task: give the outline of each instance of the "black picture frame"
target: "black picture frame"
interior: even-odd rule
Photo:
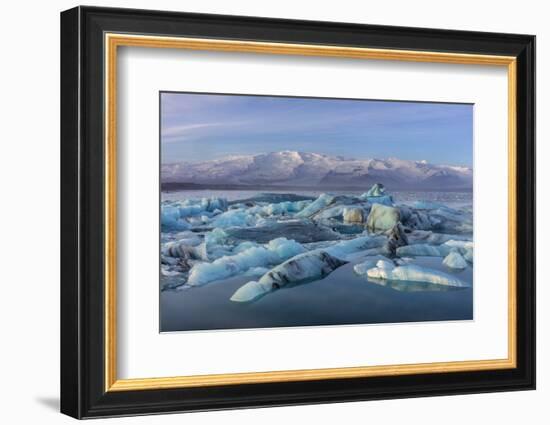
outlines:
[[[76,418],[83,418],[305,404],[535,389],[535,36],[526,35],[443,30],[230,16],[109,8],[78,7],[61,12],[61,412]],[[104,292],[104,156],[104,36],[105,32],[150,34],[159,35],[355,47],[514,56],[517,61],[517,311],[517,367],[512,369],[302,381],[113,392],[105,391]]]

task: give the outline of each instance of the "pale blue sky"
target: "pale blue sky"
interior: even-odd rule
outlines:
[[[253,154],[286,150],[321,153],[349,158],[383,158],[394,157],[413,160],[427,160],[433,163],[471,166],[473,146],[473,105],[411,102],[279,97],[269,96],[218,95],[162,92],[161,97],[161,151],[163,163],[182,161],[201,161],[236,154]]]

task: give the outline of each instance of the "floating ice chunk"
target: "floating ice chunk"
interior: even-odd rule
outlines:
[[[161,274],[164,276],[172,277],[181,275],[183,273],[173,270],[172,270],[165,266],[162,266],[161,269]]]
[[[342,259],[347,260],[349,255],[362,251],[382,247],[385,243],[387,239],[383,236],[364,236],[340,242],[324,249],[329,255]]]
[[[400,214],[400,218],[402,223],[407,227],[411,229],[422,230],[427,230],[438,229],[442,226],[443,222],[443,218],[439,217],[429,214],[425,211],[421,210],[416,210],[404,205],[399,206]]]
[[[380,204],[388,206],[393,206],[393,200],[392,196],[386,194],[385,189],[383,185],[379,183],[375,183],[367,192],[362,194],[359,198],[363,200],[367,201],[373,204]]]
[[[455,269],[463,269],[467,268],[468,265],[466,261],[459,252],[455,249],[454,249],[443,259],[443,264],[450,268]]]
[[[200,286],[213,281],[225,279],[239,274],[244,272],[250,268],[255,267],[263,266],[274,261],[274,254],[262,246],[261,247],[250,248],[236,255],[224,256],[210,263],[199,264],[191,269],[187,283],[192,286]]]
[[[179,207],[179,213],[181,218],[189,217],[191,216],[195,216],[203,213],[205,210],[203,206],[199,204],[194,204],[196,205],[191,205]]]
[[[269,269],[264,267],[255,267],[248,270],[243,274],[246,276],[250,276],[259,277],[263,275],[269,271]]]
[[[415,265],[407,265],[395,267],[387,262],[384,262],[367,271],[367,275],[372,278],[393,280],[417,282],[424,282],[442,285],[460,287],[467,287],[468,285],[457,277],[435,270]]]
[[[200,216],[195,216],[189,217],[186,219],[191,225],[196,226],[201,226],[208,223],[210,219],[209,218],[207,215],[202,215]]]
[[[383,195],[385,196],[368,196],[364,197],[362,196],[361,198],[367,201],[372,204],[379,204],[387,206],[393,206],[394,204],[392,196],[388,195]]]
[[[445,205],[440,203],[435,202],[426,200],[418,200],[420,201],[415,201],[412,205],[413,208],[418,209],[435,209],[443,207],[445,207]]]
[[[379,260],[376,264],[376,266],[368,270],[367,271],[367,276],[372,278],[385,279],[390,279],[393,271],[396,267],[393,262],[386,260]]]
[[[409,245],[400,247],[396,249],[396,255],[401,257],[406,256],[424,256],[445,257],[452,251],[452,247],[444,245],[435,246],[426,244],[417,244],[413,245]]]
[[[211,222],[213,226],[222,228],[233,227],[239,227],[254,226],[256,223],[256,219],[255,215],[251,214],[244,210],[230,210],[214,217]]]
[[[223,229],[217,228],[205,234],[204,238],[205,248],[207,252],[209,260],[213,260],[231,254],[232,247],[228,245],[229,238],[226,232]]]
[[[288,284],[289,283],[297,283],[308,280],[323,278],[339,267],[347,263],[323,251],[314,251],[301,254],[292,258],[277,266],[264,275],[257,281],[248,282],[236,291],[231,298],[231,301],[240,302],[244,302],[251,301],[265,294]]]
[[[343,219],[344,223],[363,223],[365,220],[365,213],[363,209],[359,207],[345,207],[343,210]]]
[[[173,265],[177,265],[179,261],[178,258],[165,256],[166,255],[161,255],[161,264]]]
[[[215,210],[226,211],[228,207],[228,204],[227,199],[223,198],[217,198],[211,197],[213,198],[202,198],[201,201],[201,205],[204,209],[206,211],[210,212],[214,212]]]
[[[285,201],[280,203],[270,204],[262,208],[262,213],[270,216],[273,215],[283,215],[290,214],[298,212],[302,210],[312,202],[310,201],[299,201],[293,202],[289,201]]]
[[[250,248],[256,247],[260,246],[258,244],[252,241],[244,241],[236,246],[233,250],[233,253],[237,254],[238,253],[242,252]]]
[[[354,268],[355,273],[359,275],[365,275],[370,268],[376,267],[377,263],[381,260],[386,261],[390,261],[387,257],[380,255],[375,255],[377,256],[372,256],[366,257],[365,261],[362,262],[355,265]]]
[[[389,256],[393,254],[388,250],[386,246],[380,246],[380,247],[363,250],[349,254],[345,256],[345,260],[352,262],[352,261],[356,261],[361,260],[368,257],[377,256]]]
[[[458,240],[450,240],[444,243],[445,246],[449,246],[457,249],[464,259],[473,264],[474,250],[474,244],[472,241]]]
[[[320,210],[314,214],[311,218],[315,220],[325,220],[334,218],[335,219],[339,219],[343,218],[344,210],[348,207],[345,205],[334,205],[336,206],[331,206]]]
[[[397,265],[406,265],[414,261],[414,259],[410,257],[403,257],[401,258],[397,258],[394,260]]]
[[[374,204],[371,209],[371,210],[367,219],[367,228],[371,231],[386,231],[392,229],[400,220],[400,213],[399,209],[379,204]]]
[[[180,219],[179,209],[176,207],[168,205],[162,205],[161,210],[161,231],[165,232],[191,229],[191,225],[184,220]]]
[[[395,226],[385,234],[388,236],[388,240],[385,246],[386,246],[387,250],[394,255],[398,247],[405,246],[408,244],[408,240],[401,222],[397,222]]]
[[[385,193],[385,188],[383,184],[379,183],[375,183],[365,194],[365,196],[372,197],[379,196],[383,196]]]
[[[469,218],[462,213],[463,212],[444,206],[442,206],[430,212],[432,213],[432,214],[441,216],[447,219],[457,221],[463,221],[468,219]]]
[[[471,237],[472,236],[439,233],[435,233],[431,231],[421,230],[415,230],[408,234],[409,244],[422,243],[426,243],[434,245],[439,245],[444,243],[450,240],[461,240],[470,241]]]
[[[205,241],[207,245],[220,245],[224,244],[227,240],[228,239],[228,235],[223,229],[217,228],[205,234]]]
[[[261,243],[266,243],[275,238],[290,235],[298,242],[303,243],[307,243],[325,240],[338,240],[340,236],[325,226],[322,226],[308,219],[293,219],[277,222],[270,222],[262,224],[259,220],[254,227],[248,227],[230,228],[226,229],[226,233],[233,238],[241,240],[252,240]]]
[[[467,261],[471,263],[473,263],[474,259],[473,248],[468,248],[464,250],[463,254],[463,258]]]
[[[176,240],[184,243],[190,246],[195,246],[200,245],[203,241],[203,239],[196,233],[189,231],[183,231],[175,234],[171,234],[173,235],[173,240]]]
[[[323,193],[314,201],[295,215],[297,217],[308,217],[325,207],[334,201],[334,196]]]
[[[337,232],[343,235],[355,235],[363,233],[365,230],[364,226],[361,224],[347,224],[333,223],[328,224],[332,227],[333,231]]]
[[[236,302],[245,302],[252,301],[258,298],[271,291],[272,289],[269,283],[262,283],[258,281],[251,281],[240,287],[231,297],[230,300]]]
[[[457,248],[461,248],[465,249],[469,248],[473,248],[474,244],[473,241],[465,240],[456,240],[452,239],[445,242],[444,245]]]
[[[292,240],[288,240],[284,238],[280,238],[270,242],[266,247],[262,246],[252,247],[233,255],[224,256],[210,263],[205,263],[199,264],[191,269],[187,283],[192,286],[200,286],[213,281],[225,279],[245,272],[249,269],[256,267],[264,267],[268,265],[277,264],[306,250],[301,245]]]
[[[300,244],[293,240],[289,240],[285,238],[281,237],[270,241],[266,247],[271,251],[278,255],[279,258],[284,259],[290,258],[301,253],[305,252],[305,248]]]
[[[173,257],[178,257],[186,259],[193,259],[208,260],[208,257],[205,243],[197,245],[190,245],[186,239],[181,240],[168,242],[162,247],[162,254],[166,256]]]

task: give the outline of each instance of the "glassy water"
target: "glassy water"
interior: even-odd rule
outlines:
[[[165,291],[161,293],[161,331],[205,330],[212,329],[238,329],[301,326],[365,324],[457,320],[473,320],[473,288],[452,288],[443,286],[396,282],[383,284],[356,275],[353,271],[353,262],[338,269],[323,279],[277,290],[249,303],[237,303],[230,301],[230,296],[251,277],[237,277],[203,286],[176,291]],[[431,268],[437,268],[442,259],[425,257],[418,262]],[[471,279],[471,270],[458,273],[464,280]]]

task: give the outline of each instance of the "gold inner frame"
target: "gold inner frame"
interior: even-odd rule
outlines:
[[[501,56],[453,53],[314,45],[153,36],[106,33],[104,41],[105,51],[105,188],[105,364],[105,391],[122,391],[260,383],[400,375],[505,369],[516,368],[516,277],[517,267],[516,263],[517,243],[516,212],[516,58],[512,56]],[[365,59],[503,66],[507,67],[508,77],[508,356],[504,359],[463,361],[333,368],[185,376],[117,379],[116,268],[117,261],[116,222],[116,194],[117,182],[116,178],[117,68],[117,50],[119,46],[241,52],[271,54],[335,57]]]

